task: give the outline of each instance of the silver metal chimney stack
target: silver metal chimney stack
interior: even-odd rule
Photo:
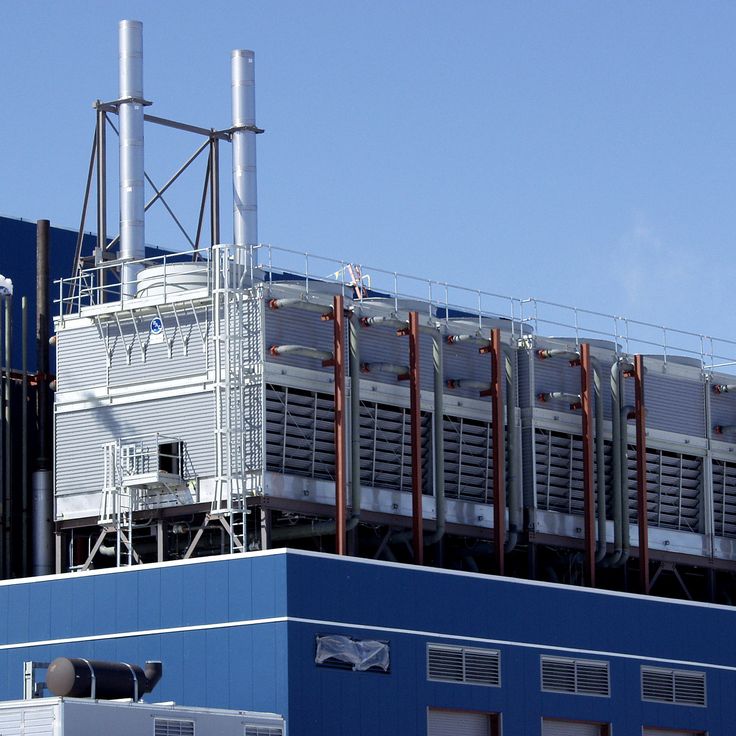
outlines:
[[[145,253],[144,212],[145,203],[144,178],[144,117],[143,94],[143,53],[142,22],[133,20],[122,20],[119,25],[119,73],[120,175],[120,259],[144,259]],[[138,265],[123,265],[121,279],[124,296],[133,296],[136,292],[136,278],[142,267]]]
[[[258,244],[257,206],[256,151],[256,135],[255,131],[242,130],[234,132],[232,137],[234,210],[233,237],[235,245],[248,246],[246,260],[242,263],[249,271],[252,260],[252,247]],[[232,127],[255,126],[255,73],[254,52],[249,50],[234,50],[231,55],[232,101]]]

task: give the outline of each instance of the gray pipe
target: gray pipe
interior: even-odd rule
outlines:
[[[269,351],[272,356],[289,355],[294,355],[323,360],[331,360],[333,356],[332,352],[317,349],[312,347],[292,344],[286,345],[272,345]]]
[[[144,170],[144,119],[143,96],[143,48],[142,25],[140,21],[124,20],[119,23],[119,98],[124,101],[119,104],[118,110],[120,126],[119,137],[120,163],[120,258],[138,260],[145,257],[144,213],[145,209]],[[136,292],[136,278],[142,267],[138,265],[123,265],[121,277],[123,296],[133,296]]]
[[[434,401],[433,421],[434,429],[434,486],[436,509],[436,530],[424,540],[426,545],[436,544],[444,537],[446,525],[446,505],[444,475],[444,380],[442,336],[438,329],[433,337]]]
[[[409,370],[409,366],[382,362],[372,362],[368,363],[363,363],[360,367],[360,371],[368,373],[373,372],[388,373],[398,375],[408,374]]]
[[[614,567],[619,564],[622,554],[622,509],[621,496],[622,492],[620,455],[621,447],[620,441],[621,431],[621,370],[619,360],[614,360],[610,370],[610,386],[612,429],[612,460],[611,464],[612,472],[612,479],[611,483],[614,532],[614,548],[612,553],[606,558],[605,565]]]
[[[506,378],[506,411],[509,463],[509,473],[507,478],[508,492],[508,505],[509,523],[508,536],[505,547],[505,552],[509,553],[515,549],[521,532],[523,519],[521,475],[518,471],[519,453],[519,445],[516,427],[516,404],[518,391],[517,384],[517,375],[514,369],[514,362],[515,353],[504,346]]]
[[[628,503],[628,415],[636,409],[630,405],[626,405],[621,408],[620,414],[621,418],[620,453],[619,458],[621,466],[622,491],[621,495],[622,517],[622,554],[618,564],[620,566],[624,565],[630,557],[630,525]]]
[[[596,475],[598,538],[598,549],[596,555],[596,562],[600,562],[606,557],[606,490],[605,467],[605,453],[603,423],[604,424],[601,379],[601,368],[598,360],[591,356],[591,363],[593,370],[593,377],[595,401],[595,445],[597,474]]]
[[[33,537],[34,541],[33,576],[51,574],[53,570],[53,550],[51,530],[53,512],[52,507],[52,499],[51,470],[38,470],[33,473],[32,480],[33,510]]]
[[[233,241],[235,245],[245,247],[245,252],[239,252],[236,257],[249,274],[252,258],[252,247],[258,245],[256,154],[256,133],[252,130],[235,130],[232,135],[233,175]],[[255,53],[250,50],[232,50],[231,57],[232,125],[234,129],[243,126],[255,127]]]
[[[274,310],[292,307],[323,314],[329,314],[332,310],[332,305],[324,304],[320,304],[309,300],[303,297],[296,298],[286,298],[272,299],[268,302],[268,306]]]

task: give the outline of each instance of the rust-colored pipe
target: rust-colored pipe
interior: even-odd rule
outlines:
[[[346,447],[345,424],[345,356],[344,339],[345,315],[342,295],[335,295],[333,299],[333,313],[334,339],[333,355],[334,377],[334,436],[335,458],[335,492],[336,514],[336,551],[338,555],[345,555],[347,551],[346,524]]]
[[[640,584],[642,593],[649,594],[650,588],[648,530],[647,494],[646,441],[646,411],[644,393],[644,361],[642,355],[636,355],[634,359],[636,433],[637,459],[637,505],[639,540]]]
[[[419,319],[418,312],[409,312],[409,371],[410,391],[412,487],[412,529],[414,564],[423,565],[424,560],[422,474],[421,455],[422,448],[421,427],[420,361],[419,326]]]
[[[580,346],[581,392],[583,464],[584,536],[584,577],[585,585],[589,587],[595,587],[595,554],[596,550],[595,529],[594,466],[593,457],[594,453],[593,436],[593,403],[591,389],[591,382],[592,374],[591,367],[590,344],[584,343]]]

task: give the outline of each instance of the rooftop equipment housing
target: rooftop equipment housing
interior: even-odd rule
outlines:
[[[211,247],[139,263],[138,288],[131,294],[110,264],[63,281],[57,332],[55,513],[59,570],[180,558],[290,544],[371,556],[629,589],[708,599],[720,574],[725,585],[736,558],[736,391],[731,393],[715,340],[670,330],[653,340],[654,327],[532,300],[520,300],[274,248],[256,243],[253,53],[233,53],[233,130],[209,133],[211,171],[220,139],[233,142],[235,244],[221,244],[213,228]]]

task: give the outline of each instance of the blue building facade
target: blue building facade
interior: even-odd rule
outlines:
[[[129,661],[163,660],[165,675],[150,700],[172,700],[188,705],[271,711],[285,715],[290,735],[477,733],[461,721],[442,732],[443,718],[487,718],[487,733],[530,735],[543,733],[600,734],[684,733],[731,734],[736,720],[736,643],[731,633],[736,613],[731,607],[670,600],[299,551],[277,550],[0,583],[0,695],[9,700],[22,694],[22,662],[68,656]],[[388,643],[390,661],[388,672],[315,663],[316,639],[329,634]]]

